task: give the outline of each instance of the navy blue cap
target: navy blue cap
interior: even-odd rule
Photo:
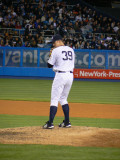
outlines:
[[[57,34],[55,35],[54,35],[52,39],[52,43],[53,43],[58,40],[62,40],[62,39],[61,35]]]

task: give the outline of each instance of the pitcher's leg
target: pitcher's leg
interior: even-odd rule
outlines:
[[[63,105],[62,104],[63,113],[64,111],[65,121],[67,123],[69,123],[69,105],[67,104]]]
[[[52,85],[51,98],[50,110],[49,117],[49,121],[47,122],[46,123],[43,127],[43,128],[50,129],[54,128],[53,121],[55,116],[57,112],[58,103],[60,98],[60,96],[62,92],[64,87],[63,82],[64,81],[60,81],[60,79],[59,75],[57,75],[54,80]]]
[[[68,81],[64,87],[63,91],[60,98],[60,104],[62,105],[63,113],[64,111],[65,123],[68,124],[69,122],[69,106],[67,100],[69,94],[72,84],[73,80],[73,76],[70,75],[69,81]]]
[[[54,106],[50,106],[50,110],[49,121],[51,123],[53,123],[54,118],[57,112],[57,108],[59,107]]]
[[[67,84],[65,85],[62,91],[59,102],[60,102],[61,105],[68,104],[68,103],[67,99],[72,85],[73,80],[72,82],[72,80]]]
[[[56,78],[55,76],[55,78],[52,85],[51,96],[51,104],[49,105],[54,106],[58,106],[58,103],[60,99],[61,95],[61,94],[63,91],[64,86],[63,82],[60,78],[58,74]]]

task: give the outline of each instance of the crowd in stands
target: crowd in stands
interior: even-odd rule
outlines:
[[[109,17],[104,16],[96,11],[96,10],[82,4],[78,4],[71,6],[67,5],[65,1],[59,0],[17,0],[17,3],[11,3],[8,5],[3,2],[5,1],[0,1],[0,46],[24,47],[46,47],[50,46],[51,37],[57,33],[61,34],[63,36],[63,40],[65,44],[75,49],[103,49],[116,50],[120,50],[120,22],[113,19]],[[6,27],[8,29],[2,29]]]

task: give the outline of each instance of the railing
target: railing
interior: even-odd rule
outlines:
[[[14,36],[15,36],[15,32],[18,32],[16,33],[17,35],[16,36],[20,37],[22,34],[24,37],[25,29],[21,29],[9,28],[0,28],[0,33],[3,34],[4,32],[4,31],[8,33],[13,35]],[[41,33],[43,37],[51,37],[55,34],[55,30],[44,30],[39,33]],[[29,29],[29,31],[32,35],[36,35],[37,33],[37,29]],[[97,36],[99,35],[103,35],[105,37],[107,35],[108,35],[108,33],[93,33],[91,32],[92,37],[94,34]],[[70,34],[74,36],[74,35],[81,34],[82,36],[82,33],[81,32],[69,33],[68,31],[68,34]],[[53,34],[46,34],[46,32],[53,32]],[[117,34],[110,33],[109,34],[110,35],[115,35]]]
[[[25,31],[25,29],[21,29],[11,28],[0,28],[0,33],[3,34],[4,32],[4,31],[10,34],[14,35],[15,33],[16,31],[17,33],[17,35],[15,36],[19,36],[24,35]],[[51,34],[46,34],[46,32],[53,32],[53,34],[54,36],[55,30],[44,30],[39,33],[43,34],[41,35],[45,37],[49,37],[53,36]],[[37,29],[29,29],[29,32],[33,35],[35,35],[37,33]]]

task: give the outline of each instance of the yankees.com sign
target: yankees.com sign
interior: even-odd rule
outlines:
[[[120,69],[120,53],[103,52],[99,52],[95,51],[97,52],[91,52],[91,54],[90,54],[86,52],[76,52],[75,57],[76,55],[75,62],[75,68],[83,68],[88,69],[86,68],[97,69]]]
[[[78,50],[76,51],[75,52],[75,68],[80,68],[89,69],[87,68],[96,69],[120,69],[120,52],[115,52],[111,53],[107,52],[97,52],[97,50],[96,50],[90,54],[88,49],[88,51],[87,52],[83,52],[83,50]],[[5,66],[12,66],[19,67],[22,60],[22,66],[25,67],[47,67],[46,63],[49,57],[49,50],[29,49],[22,48],[23,52],[23,56],[21,60],[21,49],[14,49],[10,48],[5,50]],[[2,56],[3,51],[4,50],[0,49],[0,53]],[[4,57],[0,56],[0,60],[1,59]],[[1,66],[3,64],[1,63],[0,63]]]
[[[12,50],[8,49],[10,50],[6,50],[5,59],[5,66],[14,66],[19,67],[22,60],[23,67],[36,67],[38,66],[37,64],[39,63],[39,67],[47,67],[46,63],[49,57],[49,52],[48,50],[42,51],[41,49],[40,53],[37,49],[31,49],[33,50],[29,49],[23,49],[23,57],[21,60],[21,50]],[[38,54],[39,53],[41,54]]]

